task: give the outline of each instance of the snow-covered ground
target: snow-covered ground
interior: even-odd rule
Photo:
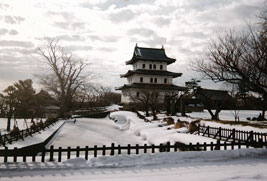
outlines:
[[[248,116],[250,118],[256,117],[257,118],[261,112],[260,110],[240,110],[238,113],[238,114],[240,121],[249,121],[247,120]],[[235,121],[235,111],[233,110],[222,110],[219,114],[219,116],[220,120],[224,120]],[[211,117],[207,110],[202,111],[204,112],[196,112],[188,113],[189,116],[199,118],[206,119],[210,119]],[[215,112],[214,109],[213,112]],[[253,122],[255,122],[254,120]]]
[[[221,180],[267,180],[267,174],[266,170],[267,166],[267,149],[242,149],[240,150],[223,151],[201,152],[179,152],[133,155],[129,156],[125,155],[110,157],[111,156],[92,158],[87,161],[82,158],[74,158],[61,163],[50,162],[44,163],[22,163],[24,162],[16,163],[0,164],[0,180],[22,180],[33,181],[62,180],[107,180],[112,181],[125,180],[152,181],[163,180]]]
[[[190,152],[164,153],[132,155],[130,156],[124,155],[111,157],[109,156],[94,158],[90,154],[88,162],[82,158],[74,158],[61,163],[53,162],[39,163],[41,162],[31,163],[14,163],[0,164],[0,180],[95,180],[194,180],[267,180],[267,149],[251,149],[246,149],[226,151]],[[217,140],[196,135],[186,134],[187,128],[174,129],[173,125],[167,126],[165,122],[160,121],[145,122],[137,117],[136,113],[125,111],[118,111],[110,114],[112,120],[107,117],[102,119],[88,118],[77,118],[75,123],[71,120],[65,122],[64,126],[60,130],[50,144],[56,147],[60,146],[64,148],[68,146],[74,147],[79,146],[109,145],[112,143],[123,145],[132,144],[155,144],[164,143],[168,141],[172,143],[177,142],[182,142],[186,144],[199,142],[202,143],[216,142]],[[267,132],[267,129],[256,128],[249,126],[239,126],[227,125],[206,121],[201,121],[207,125],[218,127],[229,127],[242,130]],[[173,116],[175,121],[179,120],[190,122],[199,118],[209,118],[208,112],[202,113],[193,113],[189,115],[195,118]],[[240,111],[240,115],[244,118],[248,116],[252,117],[258,113]],[[226,119],[231,120],[232,114],[229,110],[226,114],[221,114],[221,119]],[[166,115],[160,114],[159,118],[164,119]],[[110,110],[119,108],[114,106]]]

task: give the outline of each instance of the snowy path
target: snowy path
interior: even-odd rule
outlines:
[[[120,130],[118,125],[108,118],[98,119],[81,118],[77,119],[76,123],[70,122],[66,122],[64,126],[60,131],[57,136],[51,144],[57,147],[61,146],[62,147],[67,147],[69,146],[74,147],[79,146],[81,147],[99,145],[97,146],[105,145],[109,145],[112,143],[124,145],[131,144],[138,144],[143,143],[140,137],[135,136],[134,134],[129,132]]]
[[[240,150],[204,152],[160,153],[153,155],[145,154],[147,155],[105,157],[93,158],[87,162],[87,161],[81,158],[72,159],[61,163],[55,163],[51,162],[43,163],[18,163],[0,164],[0,180],[36,180],[40,181],[55,180],[107,180],[111,181],[124,180],[142,180],[147,181],[151,180],[155,181],[160,180],[218,180],[267,180],[267,174],[266,170],[267,166],[267,149],[243,149]]]

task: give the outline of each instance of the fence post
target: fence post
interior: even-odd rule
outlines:
[[[9,148],[5,147],[4,158],[4,163],[7,163],[8,157],[8,149]]]
[[[13,162],[15,162],[16,164],[17,160],[17,147],[14,148],[14,153]]]
[[[130,155],[131,153],[131,146],[132,145],[128,144],[127,149],[127,154]]]
[[[136,144],[136,154],[139,154],[139,144]]]
[[[76,157],[79,157],[80,153],[80,148],[81,147],[77,146],[76,151]]]
[[[45,160],[45,147],[42,148],[41,162],[44,162]]]
[[[112,143],[111,146],[111,150],[110,155],[114,155],[114,145],[116,144]]]
[[[144,144],[144,153],[147,153],[147,144]]]
[[[233,129],[232,132],[233,138],[233,142],[236,142],[235,137],[236,139],[235,134],[235,129]]]
[[[24,153],[23,158],[23,162],[26,162],[26,155]]]
[[[60,148],[59,146],[58,157],[58,162],[61,162],[62,150],[61,146]]]
[[[85,159],[88,160],[88,146],[86,146],[85,149]]]
[[[166,147],[167,145],[166,151],[169,152],[170,152],[170,142],[167,142],[167,143]]]
[[[221,140],[221,134],[222,136],[221,131],[221,127],[219,127],[219,140]]]
[[[227,144],[228,143],[224,142],[224,150],[227,150]]]
[[[204,147],[204,151],[207,151],[207,145],[205,141],[203,145]]]
[[[53,158],[54,152],[54,146],[52,144],[50,147],[50,157],[49,161],[53,161],[55,159]]]
[[[208,137],[210,137],[210,133],[209,130],[210,130],[209,126],[207,127]]]
[[[232,140],[231,145],[231,149],[234,150],[234,142]]]
[[[210,150],[213,151],[213,142],[211,142],[210,145],[211,146]]]
[[[97,145],[94,145],[94,157],[97,157]]]
[[[118,145],[118,155],[122,154],[121,153],[121,147],[122,146]]]
[[[163,152],[163,144],[161,142],[159,152]]]
[[[241,149],[241,140],[238,140],[238,149]]]
[[[197,142],[196,147],[197,151],[200,151],[200,147],[199,142]]]
[[[150,145],[152,146],[152,153],[155,153],[155,145],[154,144]]]
[[[104,157],[106,153],[106,146],[104,144],[103,146],[102,149],[103,147],[102,154]]]
[[[189,151],[192,151],[193,149],[192,143],[189,143]],[[184,151],[183,148],[182,150]]]
[[[215,150],[220,150],[220,140],[217,140],[215,148]]]
[[[72,147],[68,146],[67,151],[67,159],[70,159],[71,157],[71,148]]]

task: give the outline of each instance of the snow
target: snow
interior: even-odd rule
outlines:
[[[266,166],[267,166],[267,149],[253,149],[245,149],[226,151],[192,152],[177,152],[135,155],[108,156],[88,159],[88,161],[82,158],[75,158],[59,163],[52,162],[42,163],[22,163],[24,162],[14,163],[0,164],[0,179],[7,180],[37,180],[41,181],[54,180],[107,180],[111,181],[124,180],[151,180],[155,181],[160,180],[243,180],[267,180]]]
[[[43,142],[51,135],[62,125],[64,124],[64,121],[62,120],[60,121],[58,121],[55,125],[51,126],[50,127],[45,129],[46,130],[41,130],[39,133],[35,133],[32,137],[30,136],[27,137],[22,140],[21,139],[12,143],[13,144],[7,144],[8,149],[12,149],[16,147],[19,148],[36,144]],[[1,149],[4,147],[0,146],[0,150]]]
[[[267,180],[267,175],[266,171],[267,163],[267,149],[244,148],[239,150],[195,152],[177,152],[133,155],[107,156],[101,156],[95,159],[89,154],[89,161],[85,160],[83,155],[79,158],[74,158],[60,162],[52,162],[40,163],[40,157],[36,158],[36,163],[29,162],[23,163],[19,157],[17,163],[12,163],[0,164],[0,180],[61,180],[126,180],[178,180],[207,180]],[[76,118],[76,124],[73,120],[65,121],[64,125],[57,134],[50,144],[59,147],[65,148],[69,146],[74,147],[79,146],[81,147],[99,145],[97,146],[105,145],[109,146],[112,143],[123,145],[132,144],[157,144],[169,142],[173,143],[178,142],[186,144],[193,143],[205,143],[216,142],[215,139],[205,137],[192,134],[186,134],[187,128],[174,129],[174,125],[167,126],[161,119],[168,117],[160,113],[158,116],[161,120],[157,121],[145,122],[141,119],[137,117],[136,113],[125,111],[117,111],[110,114],[112,120],[107,117],[99,119],[93,118]],[[231,128],[250,131],[267,132],[267,129],[256,128],[249,126],[223,124],[202,120],[201,123],[209,126]],[[189,117],[171,116],[175,121],[179,120],[189,122],[202,118],[211,118],[206,111],[201,113],[191,113]],[[240,111],[240,118],[242,121],[248,117],[252,117],[256,116],[260,113],[256,111]],[[234,117],[231,111],[223,111],[220,115],[220,119],[233,121]],[[29,138],[29,144],[39,137],[45,138],[43,133]],[[119,110],[118,106],[114,105],[107,109],[110,111]],[[57,129],[60,124],[50,128]],[[20,142],[16,142],[17,146],[19,146]],[[23,145],[28,142],[25,140]]]

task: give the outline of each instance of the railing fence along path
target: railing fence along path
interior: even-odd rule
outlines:
[[[171,144],[168,141],[166,144],[152,145],[146,145],[148,144],[140,145],[139,144],[133,145],[128,144],[127,146],[116,145],[113,143],[109,146],[104,145],[102,146],[98,146],[96,145],[92,147],[87,146],[82,148],[78,146],[74,148],[69,147],[65,148],[60,147],[56,148],[52,145],[49,149],[43,148],[36,150],[32,150],[37,154],[32,154],[28,152],[24,154],[18,154],[18,148],[11,149],[5,148],[5,150],[0,150],[0,160],[2,156],[2,158],[4,163],[11,162],[17,162],[19,157],[21,161],[25,162],[29,161],[36,162],[36,161],[43,162],[51,161],[60,162],[63,160],[67,160],[76,157],[82,157],[88,161],[89,156],[94,157],[110,155],[110,156],[123,154],[128,155],[146,153],[166,152],[189,151],[202,151],[225,150],[230,150],[253,147],[252,146],[249,141],[245,143],[240,141],[236,142],[222,142],[218,141],[215,143],[199,143],[193,144],[191,143],[187,145],[182,143]],[[266,148],[267,144],[260,141],[256,147]]]
[[[260,142],[266,143],[267,141],[267,134],[265,133],[256,132],[252,131],[246,131],[233,129],[221,128],[207,126],[207,127],[199,125],[197,131],[198,135],[200,135],[224,141],[229,141],[238,142],[238,141],[246,143],[246,142],[250,142],[250,144],[256,143],[254,144],[256,144]]]

